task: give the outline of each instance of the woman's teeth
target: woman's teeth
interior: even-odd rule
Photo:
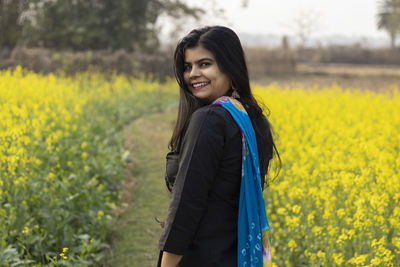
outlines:
[[[208,84],[210,83],[208,82],[203,82],[201,83],[197,83],[192,85],[194,89],[195,88],[196,89],[201,88],[207,85]]]

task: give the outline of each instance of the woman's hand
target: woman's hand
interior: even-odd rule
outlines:
[[[161,267],[176,267],[180,260],[181,260],[182,256],[183,255],[179,255],[171,253],[164,251],[162,257],[161,263]]]

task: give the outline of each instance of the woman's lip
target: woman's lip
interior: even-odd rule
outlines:
[[[201,89],[210,84],[210,82],[197,82],[199,83],[194,83],[193,82],[192,87],[194,90],[198,90]],[[204,85],[196,87],[194,87],[194,84],[201,84],[202,83],[206,83]]]

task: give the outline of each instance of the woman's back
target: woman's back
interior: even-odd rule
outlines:
[[[173,192],[171,198],[171,206],[160,242],[159,250],[165,250],[184,255],[179,266],[237,266],[237,222],[240,190],[242,147],[240,130],[231,116],[224,108],[218,105],[209,105],[199,109],[192,115],[186,132],[183,139],[179,161],[179,170],[177,174]]]

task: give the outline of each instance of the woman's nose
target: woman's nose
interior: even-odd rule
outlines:
[[[198,68],[196,66],[192,66],[192,68],[189,75],[190,75],[190,78],[194,78],[200,76],[200,72]]]

